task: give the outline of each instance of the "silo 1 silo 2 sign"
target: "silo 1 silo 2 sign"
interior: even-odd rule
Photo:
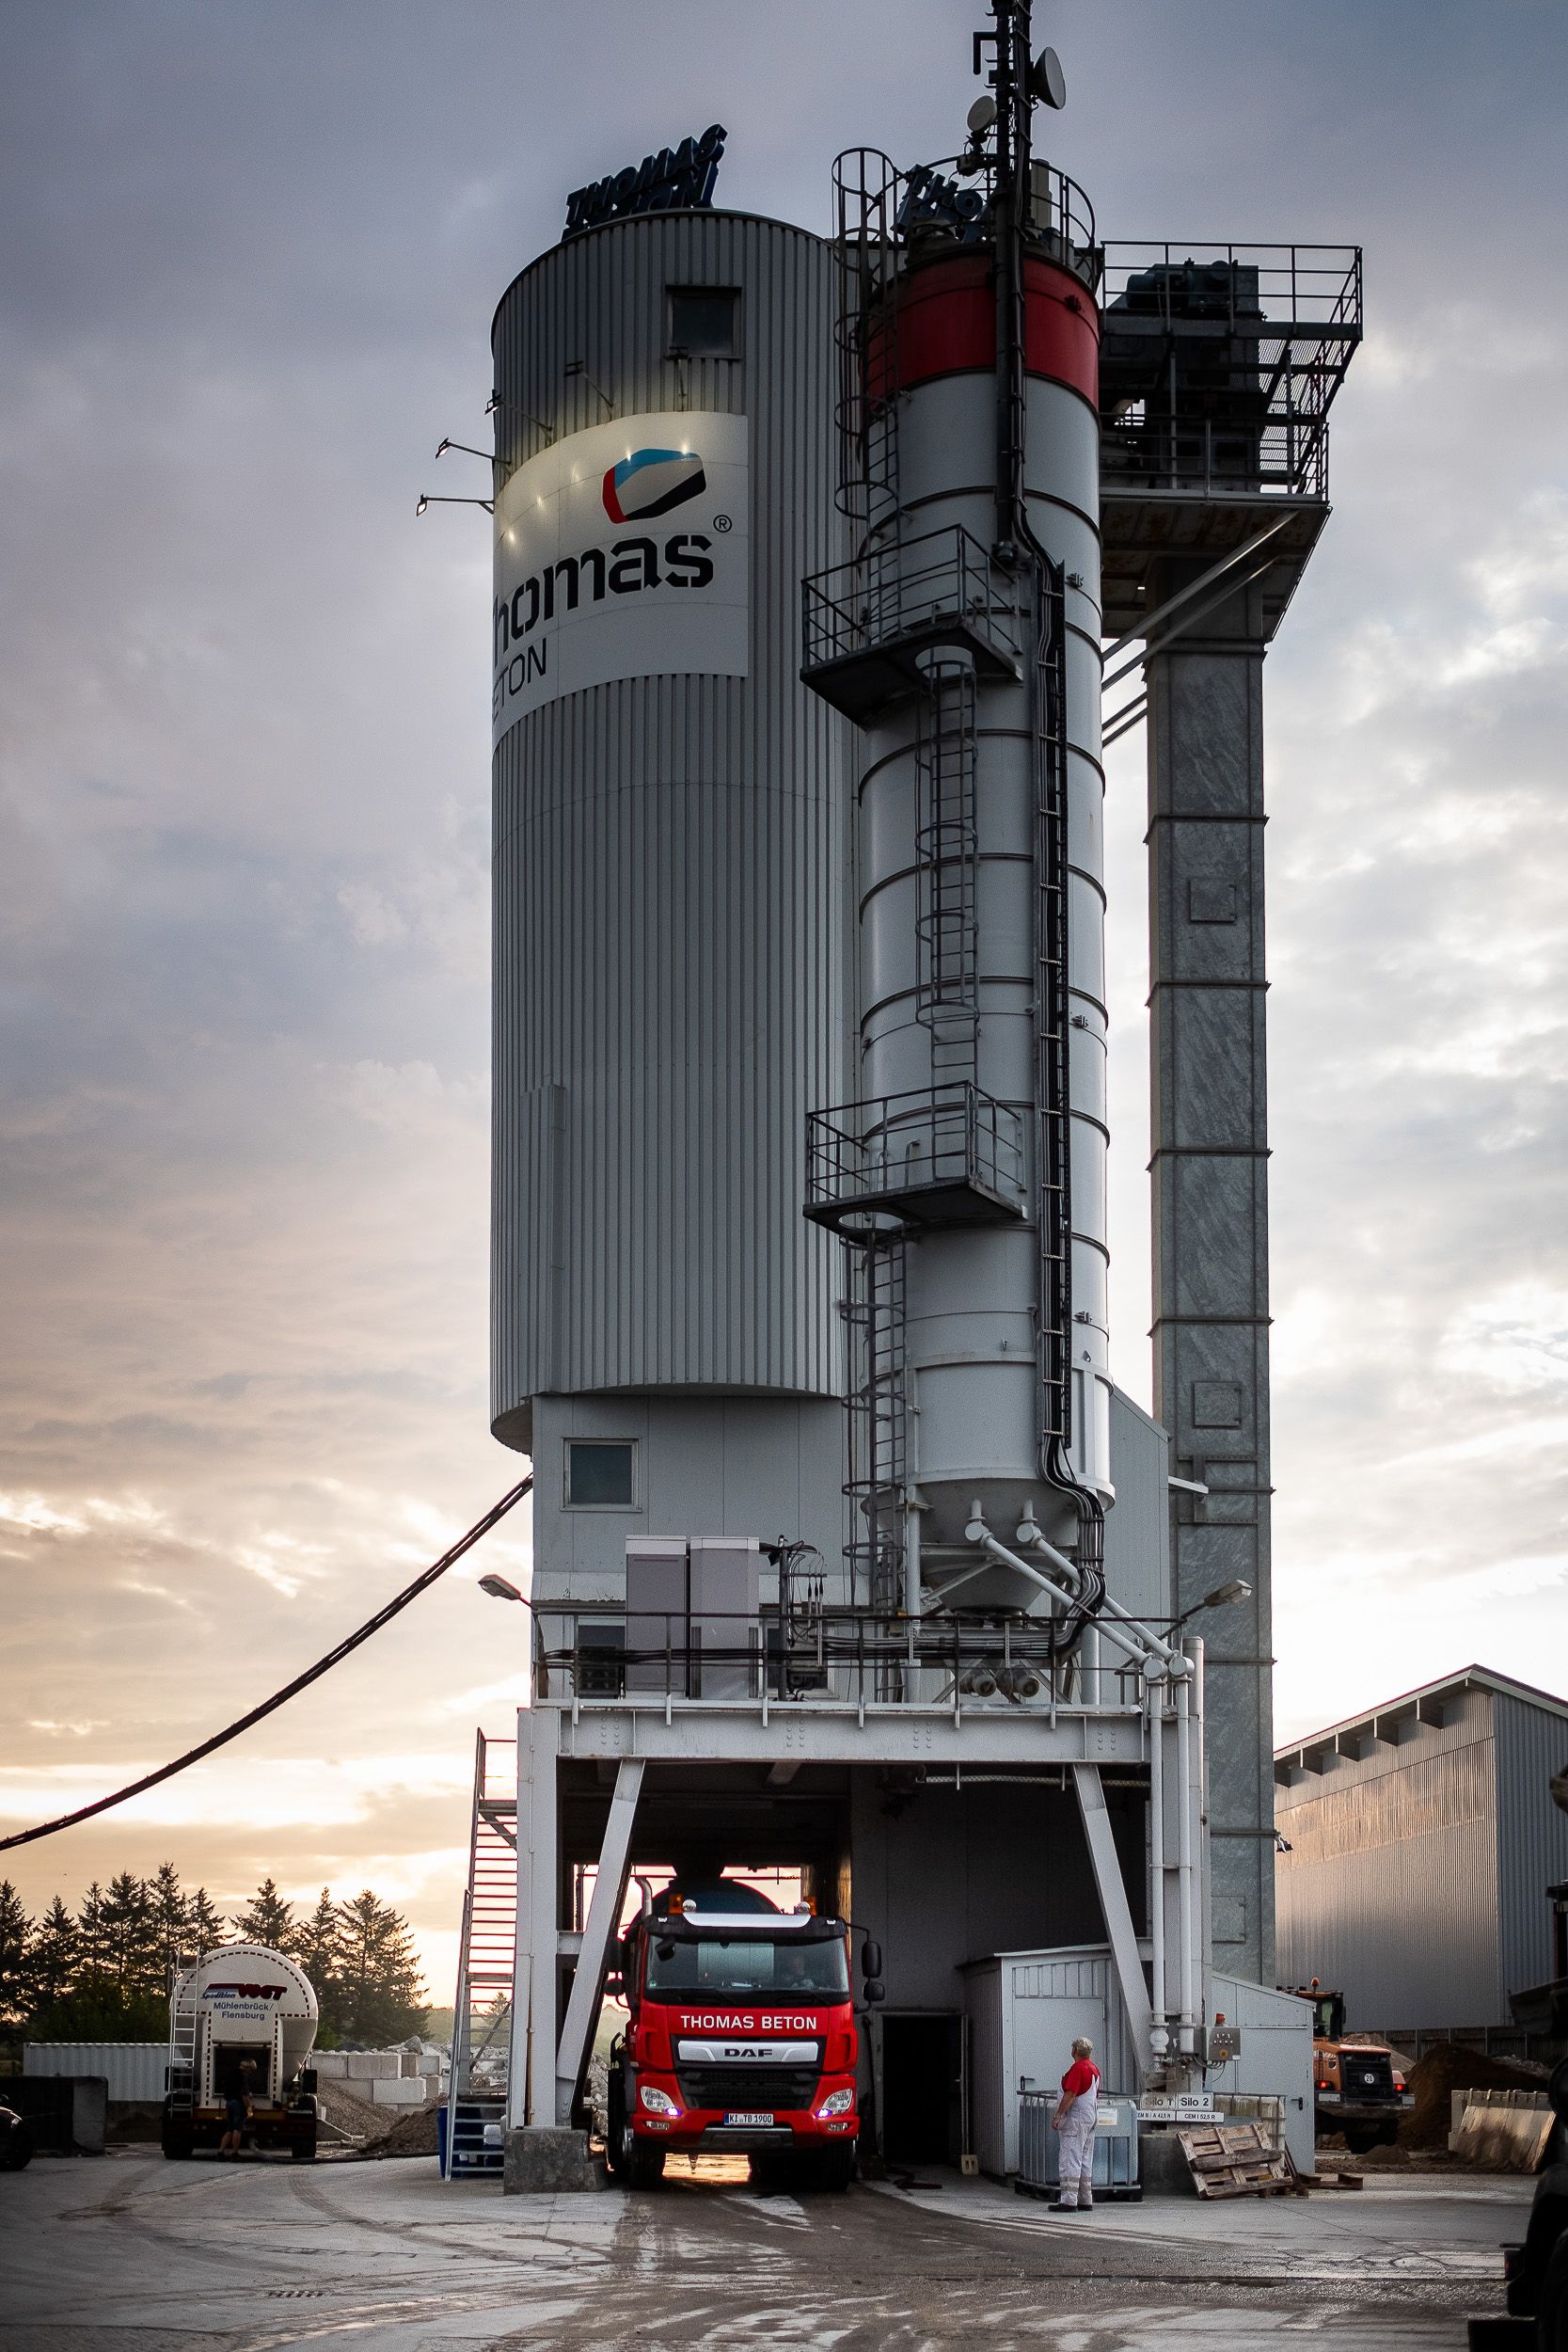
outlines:
[[[498,741],[521,716],[562,695],[624,678],[667,672],[746,676],[750,665],[748,420],[729,413],[686,411],[645,414],[595,426],[543,450],[511,476],[497,501],[493,622],[493,740]]]

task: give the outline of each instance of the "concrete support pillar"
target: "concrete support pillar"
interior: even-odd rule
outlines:
[[[1243,589],[1148,660],[1148,725],[1155,1414],[1171,1434],[1173,1473],[1209,1486],[1207,1500],[1171,1492],[1172,1576],[1178,1613],[1229,1579],[1245,1579],[1254,1596],[1201,1621],[1208,1645],[1207,1756],[1215,1964],[1229,1974],[1272,1985],[1275,1966],[1272,1740],[1267,1170],[1263,847],[1262,620],[1258,588]],[[1209,558],[1153,566],[1149,601],[1156,606],[1189,583]]]

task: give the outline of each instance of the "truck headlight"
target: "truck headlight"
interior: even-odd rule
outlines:
[[[817,2120],[822,2120],[844,2115],[851,2111],[855,2102],[854,2089],[846,2087],[832,2092],[816,2111]]]
[[[646,2084],[640,2086],[639,2095],[641,2106],[651,2114],[668,2117],[677,2117],[681,2111],[677,2104],[668,2093],[658,2087]]]

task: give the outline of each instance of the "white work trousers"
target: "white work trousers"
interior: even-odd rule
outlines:
[[[1059,2131],[1059,2185],[1061,2201],[1064,2204],[1087,2207],[1092,2205],[1092,2174],[1097,2109],[1097,2100],[1082,2097],[1075,2099]]]

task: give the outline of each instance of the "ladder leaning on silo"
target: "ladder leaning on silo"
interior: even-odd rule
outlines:
[[[477,1737],[468,1871],[464,1902],[455,1998],[444,2178],[502,2172],[515,1961],[516,1910],[516,1740],[489,1739],[482,1730]]]

